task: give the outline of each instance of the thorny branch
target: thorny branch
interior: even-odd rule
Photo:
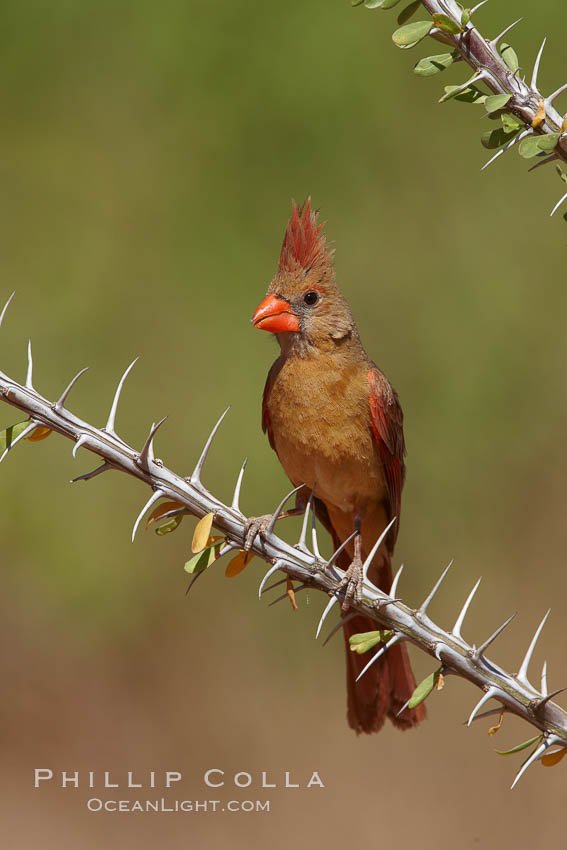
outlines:
[[[567,712],[553,702],[547,688],[547,668],[544,664],[539,690],[527,678],[528,666],[548,613],[542,621],[516,674],[509,674],[485,656],[485,652],[512,619],[510,618],[479,646],[471,645],[462,637],[463,621],[481,581],[476,582],[450,632],[446,631],[429,618],[427,609],[451,566],[447,567],[423,604],[416,611],[396,597],[402,568],[398,572],[389,593],[382,592],[370,582],[366,574],[370,561],[388,530],[388,525],[366,562],[363,601],[351,607],[375,620],[380,628],[391,630],[392,636],[374,655],[361,675],[396,642],[407,640],[438,660],[445,674],[454,674],[468,680],[484,692],[471,714],[468,723],[495,710],[479,715],[480,710],[491,698],[499,702],[499,708],[523,718],[541,733],[538,747],[522,767],[516,778],[515,783],[531,763],[545,754],[551,746],[567,747]],[[0,459],[0,464],[19,441],[39,427],[48,428],[73,441],[73,456],[81,447],[100,457],[103,462],[92,471],[73,480],[86,480],[110,470],[119,470],[135,477],[151,488],[152,493],[134,522],[132,540],[147,511],[162,497],[180,503],[188,513],[201,518],[213,512],[215,527],[227,537],[220,553],[244,547],[246,519],[239,506],[245,463],[239,473],[231,505],[225,504],[206,489],[201,480],[203,466],[213,440],[228,410],[224,412],[214,427],[191,476],[185,477],[170,470],[154,455],[153,442],[156,432],[166,419],[153,425],[141,451],[132,448],[119,437],[115,429],[116,411],[125,379],[134,364],[130,364],[119,382],[105,427],[97,428],[78,418],[66,407],[68,395],[86,368],[76,375],[55,403],[48,401],[33,387],[33,362],[30,342],[28,349],[28,365],[25,385],[20,384],[0,371],[0,399],[30,416],[29,424],[6,448]],[[299,543],[292,547],[274,533],[274,525],[287,500],[288,495],[278,507],[263,539],[256,536],[250,551],[271,565],[260,583],[259,596],[265,591],[268,579],[279,570],[305,587],[321,591],[329,597],[317,628],[317,638],[327,616],[345,593],[337,588],[344,573],[334,565],[339,550],[325,563],[318,550],[315,516],[311,521],[312,552],[306,544],[310,506],[308,502]],[[0,328],[4,318],[10,299],[0,315]]]
[[[508,26],[498,35],[490,39],[483,37],[476,26],[477,13],[487,0],[479,3],[472,9],[465,9],[455,0],[421,0],[421,4],[432,17],[431,27],[416,34],[414,42],[407,35],[402,43],[396,37],[400,30],[394,33],[394,41],[403,48],[415,46],[427,35],[451,48],[454,59],[447,57],[450,61],[462,60],[474,70],[473,76],[460,86],[455,87],[440,100],[443,101],[476,87],[476,83],[483,83],[493,95],[510,98],[490,115],[496,119],[504,112],[519,120],[513,136],[503,134],[500,150],[483,166],[483,170],[508,150],[531,136],[547,136],[547,143],[524,150],[522,154],[525,158],[538,157],[533,168],[559,160],[567,163],[567,116],[563,117],[555,108],[554,102],[567,88],[567,84],[562,85],[549,95],[543,95],[538,88],[539,71],[546,38],[539,49],[529,82],[520,73],[520,68],[507,63],[501,50],[505,37],[521,18]],[[365,3],[368,7],[389,9],[400,0],[358,0],[354,5]],[[410,4],[408,17],[401,15],[399,20],[408,20],[416,11],[417,4]],[[552,210],[552,216],[567,199],[566,192]],[[439,72],[450,65],[436,64]],[[405,28],[411,36],[410,24]],[[434,60],[444,57],[430,57]]]

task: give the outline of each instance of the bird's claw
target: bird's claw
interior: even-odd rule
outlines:
[[[356,605],[363,600],[363,595],[362,591],[364,574],[362,560],[356,557],[352,562],[345,574],[338,587],[339,590],[346,588],[344,599],[341,606],[343,611],[348,611],[353,601]]]
[[[257,517],[251,517],[247,519],[244,531],[244,548],[245,552],[249,552],[257,535],[259,535],[263,539],[265,538],[266,532],[272,518],[272,514],[268,514]]]

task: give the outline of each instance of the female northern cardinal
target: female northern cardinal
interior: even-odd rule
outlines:
[[[282,351],[268,373],[262,404],[262,425],[287,475],[296,486],[304,484],[314,491],[317,515],[331,533],[335,548],[354,532],[358,532],[339,558],[339,566],[346,570],[344,611],[351,600],[361,598],[362,562],[393,516],[399,518],[405,470],[402,413],[396,392],[383,374],[368,357],[362,345],[350,308],[335,281],[332,250],[328,248],[309,198],[299,210],[293,202],[292,215],[286,229],[277,272],[252,320],[255,327],[275,333]],[[397,714],[416,688],[405,645],[394,645],[356,684],[355,679],[368,659],[349,651],[349,635],[377,628],[373,621],[358,615],[344,625],[347,654],[348,724],[358,733],[379,731],[387,715],[398,728],[406,729],[418,724],[425,716],[424,706]],[[390,561],[397,534],[396,523],[375,556],[367,576],[376,586],[389,592],[392,578]],[[248,543],[265,528],[265,517],[251,523]]]

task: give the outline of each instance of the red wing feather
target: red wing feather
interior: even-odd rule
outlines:
[[[275,451],[275,446],[267,402],[279,367],[279,359],[274,362],[274,363],[270,369],[267,378],[263,393],[262,402],[262,429],[264,433],[267,433],[271,448]]]
[[[396,392],[382,373],[375,367],[368,371],[367,376],[369,386],[370,424],[384,468],[389,495],[390,517],[396,516],[399,520],[401,509],[401,497],[405,474],[405,446],[403,430],[403,414]],[[389,536],[389,548],[392,552],[399,526],[399,521],[394,525],[393,534]]]

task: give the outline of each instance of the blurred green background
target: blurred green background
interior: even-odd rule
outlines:
[[[437,106],[443,85],[466,79],[462,66],[426,81],[411,74],[413,63],[438,49],[427,44],[405,54],[391,45],[396,13],[352,9],[344,2],[237,3],[8,1],[0,12],[1,172],[4,201],[0,208],[2,299],[18,290],[0,337],[2,371],[23,378],[28,336],[33,340],[38,390],[54,399],[78,368],[91,367],[71,395],[71,410],[102,426],[119,376],[134,355],[141,355],[123,394],[116,427],[127,441],[140,446],[151,422],[168,414],[156,452],[177,472],[189,472],[214,420],[229,402],[233,407],[206,465],[205,482],[227,499],[244,455],[250,456],[242,499],[246,513],[263,513],[277,504],[288,483],[260,430],[260,395],[277,347],[269,335],[253,332],[248,321],[274,272],[291,201],[311,194],[336,245],[337,272],[369,352],[399,390],[406,416],[408,475],[396,563],[407,563],[401,592],[408,603],[418,604],[451,557],[457,564],[432,612],[447,627],[479,574],[485,577],[464,632],[478,643],[515,609],[521,614],[492,652],[501,665],[514,670],[548,604],[555,606],[534,664],[534,681],[546,653],[552,689],[565,684],[565,479],[567,460],[565,222],[547,217],[562,188],[552,167],[531,175],[514,151],[482,174],[482,108],[453,102]],[[192,520],[166,539],[143,533],[131,547],[130,527],[148,493],[118,472],[70,488],[69,479],[93,466],[85,451],[72,461],[69,442],[56,437],[21,447],[1,465],[1,491],[2,777],[6,848],[186,847],[343,846],[346,840],[428,848],[531,847],[558,839],[565,771],[534,768],[511,795],[507,790],[521,757],[496,757],[485,720],[470,731],[461,725],[480,694],[454,679],[430,699],[430,720],[419,732],[357,739],[346,725],[341,638],[323,650],[312,638],[324,600],[302,594],[299,611],[257,603],[258,561],[229,583],[221,565],[184,596]],[[209,767],[307,777],[319,769],[326,789],[271,792],[272,814],[89,815],[84,806],[89,791],[32,790],[33,767],[74,770],[182,769],[185,797],[208,798],[200,776]],[[478,12],[477,25],[488,36],[525,14],[512,39],[527,74],[543,35],[550,34],[540,78],[544,93],[564,82],[563,32],[567,9],[560,0],[498,0]],[[529,728],[507,718],[495,744],[503,749],[531,736]],[[414,653],[418,679],[432,669],[431,659]],[[1,425],[18,419],[5,405]]]

